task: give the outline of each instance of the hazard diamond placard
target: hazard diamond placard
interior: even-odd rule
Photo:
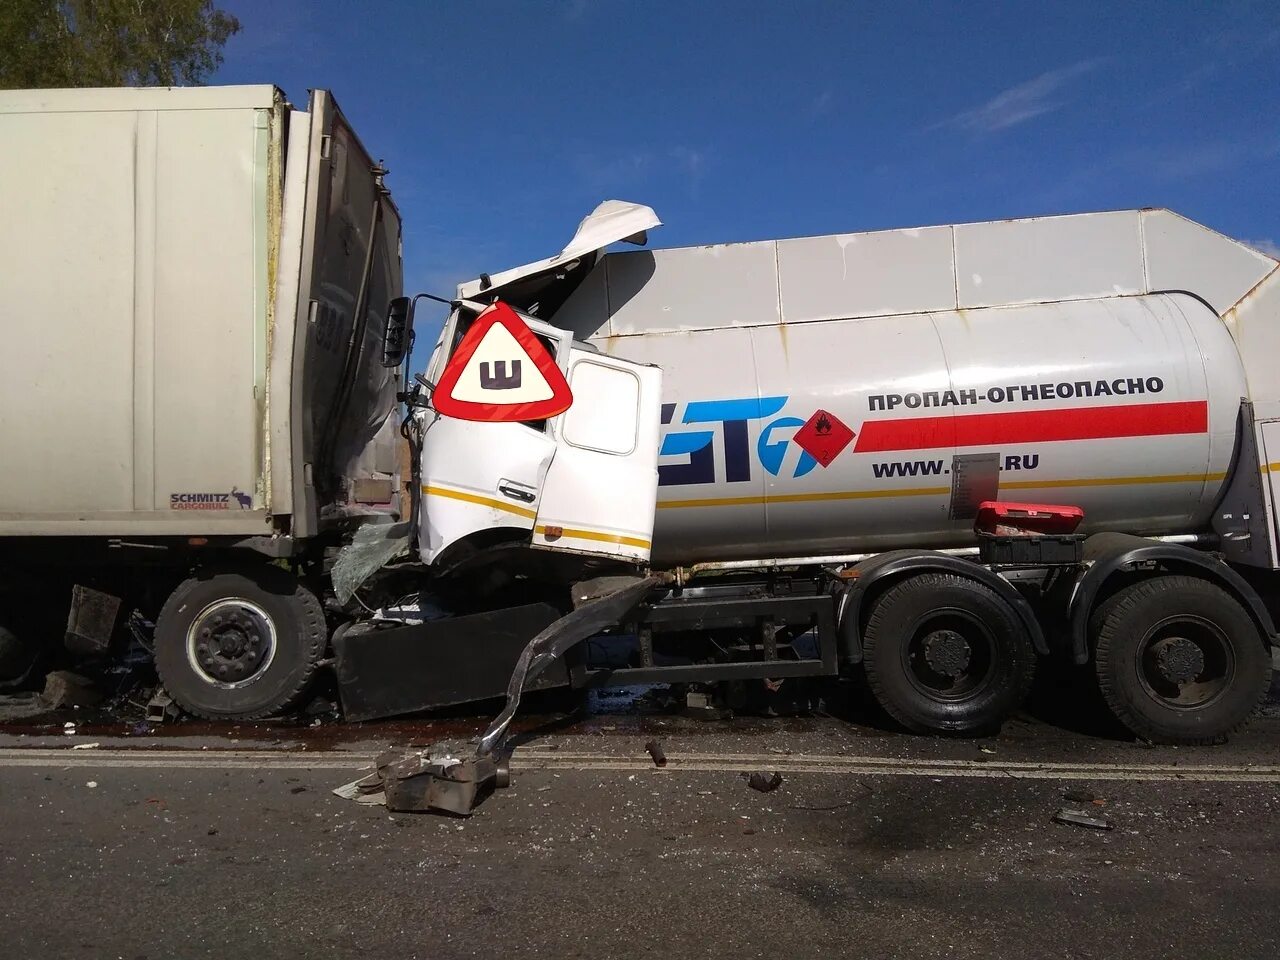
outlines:
[[[555,360],[530,329],[509,305],[497,301],[477,317],[462,339],[441,376],[432,397],[433,406],[443,415],[474,421],[505,422],[545,419],[561,413],[572,404],[572,393]]]
[[[855,436],[854,432],[834,415],[824,410],[818,409],[794,435],[793,440],[825,468],[840,454]]]

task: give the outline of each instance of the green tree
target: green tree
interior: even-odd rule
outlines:
[[[201,83],[222,61],[222,46],[241,28],[238,19],[214,6],[213,0],[0,0],[0,88],[154,85],[184,85]]]

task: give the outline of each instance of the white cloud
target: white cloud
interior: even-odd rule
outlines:
[[[1237,142],[1218,141],[1198,144],[1175,150],[1162,150],[1146,151],[1149,171],[1158,179],[1175,182],[1219,172],[1236,166],[1252,153],[1249,145]]]
[[[981,105],[959,113],[933,127],[952,126],[975,133],[991,133],[1014,126],[1058,109],[1066,103],[1060,94],[1068,85],[1097,68],[1101,60],[1089,59],[1043,73],[1036,77],[1002,91]]]
[[[604,155],[595,151],[579,153],[572,158],[572,162],[583,182],[593,188],[611,188],[615,185],[632,183],[647,176],[653,165],[653,154],[646,150],[633,151]]]
[[[827,89],[814,98],[808,105],[805,110],[805,114],[810,122],[816,121],[817,119],[830,111],[832,107],[834,98],[833,92],[829,89]]]
[[[668,152],[669,157],[692,179],[697,179],[702,175],[706,162],[706,156],[703,151],[685,146],[677,146],[671,148]]]
[[[710,158],[707,150],[686,145],[676,145],[662,150],[640,149],[605,155],[594,151],[580,152],[571,158],[581,183],[597,190],[620,190],[661,175],[676,172],[683,176],[691,190],[695,190],[703,177]]]
[[[1265,238],[1242,241],[1247,245],[1275,259],[1280,260],[1280,244],[1274,240]]]

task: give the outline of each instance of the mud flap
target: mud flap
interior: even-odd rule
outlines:
[[[537,634],[522,650],[508,684],[506,705],[482,735],[472,757],[458,757],[446,746],[436,746],[424,751],[410,751],[397,761],[380,766],[389,809],[419,812],[443,812],[467,817],[494,788],[507,786],[506,732],[518,709],[523,691],[576,644],[619,622],[655,588],[670,581],[670,575],[663,574],[640,578],[606,578],[577,585],[573,592],[576,608]]]

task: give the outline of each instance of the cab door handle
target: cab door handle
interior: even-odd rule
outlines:
[[[526,503],[531,503],[535,501],[537,495],[534,489],[525,487],[507,481],[503,481],[497,487],[498,491],[508,498],[520,501]]]

